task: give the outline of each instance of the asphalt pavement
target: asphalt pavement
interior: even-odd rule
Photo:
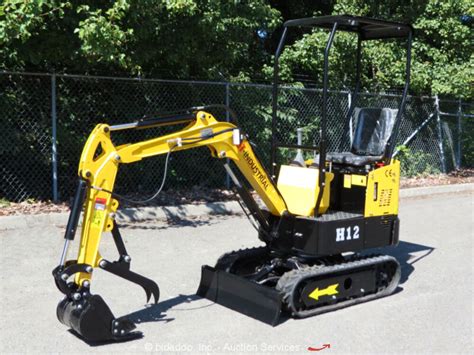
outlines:
[[[40,225],[3,231],[0,217],[0,352],[82,353],[87,352],[108,352],[275,353],[309,353],[309,346],[325,353],[473,353],[473,227],[474,223],[473,194],[465,192],[403,199],[400,208],[401,230],[399,247],[377,250],[396,256],[402,265],[402,277],[399,289],[392,296],[306,319],[289,320],[274,328],[194,295],[200,279],[201,265],[214,263],[222,253],[241,248],[259,245],[255,231],[244,217],[234,216],[202,217],[170,223],[164,221],[129,223],[123,226],[122,231],[132,262],[132,269],[156,281],[160,287],[162,300],[156,305],[144,305],[145,295],[140,287],[101,271],[94,272],[92,291],[102,295],[117,316],[128,314],[145,334],[144,338],[130,342],[91,346],[79,339],[56,320],[55,309],[62,296],[54,284],[51,271],[58,263],[63,242],[64,225]],[[116,255],[112,239],[108,234],[103,236],[101,251],[105,258],[113,260]],[[76,250],[71,250],[70,257],[74,257]]]

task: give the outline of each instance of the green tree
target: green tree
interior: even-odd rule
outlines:
[[[5,69],[68,72],[142,75],[169,78],[229,79],[248,80],[254,72],[259,71],[266,58],[256,32],[262,28],[270,32],[280,23],[279,12],[262,0],[235,1],[217,0],[122,0],[111,1],[6,0],[0,7],[0,64]]]
[[[55,48],[49,40],[48,36],[44,36],[44,32],[47,31],[48,24],[56,19],[63,19],[65,11],[70,6],[70,2],[39,0],[35,1],[13,0],[5,0],[0,6],[0,52],[1,66],[5,69],[22,69],[28,66],[37,66],[40,61],[47,58],[42,51],[38,52],[39,43],[37,38],[42,38],[42,45],[48,48],[47,51],[53,51]]]
[[[474,86],[472,80],[474,69],[472,27],[473,6],[469,0],[387,0],[326,0],[322,1],[298,0],[291,1],[273,0],[7,0],[0,4],[0,68],[11,70],[47,71],[116,75],[137,75],[166,78],[253,81],[262,79],[262,69],[266,80],[271,78],[273,52],[281,32],[278,28],[282,21],[291,18],[346,13],[407,22],[414,25],[416,32],[413,48],[412,93],[437,94],[468,98],[474,97]],[[327,33],[313,30],[297,41],[298,32],[289,37],[290,46],[282,56],[282,76],[287,81],[299,81],[321,85],[322,52]],[[362,80],[365,88],[378,91],[403,86],[404,47],[396,43],[367,43],[364,49]],[[331,75],[333,88],[343,87],[343,83],[350,83],[354,73],[355,36],[341,33],[337,35],[331,57]],[[265,39],[256,34],[260,29],[269,34]],[[463,15],[472,17],[466,21],[461,20]]]
[[[472,78],[474,73],[472,23],[462,22],[462,15],[473,15],[472,1],[464,0],[429,0],[407,1],[342,0],[333,2],[332,14],[352,14],[411,23],[416,29],[413,47],[413,58],[411,88],[415,94],[437,94],[468,98],[474,97]],[[399,88],[403,85],[405,45],[394,42],[371,41],[364,44],[362,82],[366,89],[378,91],[394,88]],[[295,42],[281,57],[283,78],[288,81],[309,79],[321,86],[322,68],[322,54],[328,33],[314,29]],[[332,50],[330,73],[333,87],[340,88],[353,78],[356,35],[338,33]],[[267,65],[264,70],[267,75],[271,75],[272,67]],[[318,14],[328,15],[320,11],[314,10]]]

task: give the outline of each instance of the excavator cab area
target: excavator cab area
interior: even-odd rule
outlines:
[[[387,108],[355,108],[354,113],[355,128],[350,151],[346,152],[328,152],[326,156],[326,161],[335,164],[356,167],[361,167],[382,161],[388,141],[393,132],[398,110]]]
[[[275,55],[272,97],[272,150],[271,163],[273,176],[278,165],[276,160],[278,148],[285,148],[315,151],[319,153],[313,163],[317,166],[324,165],[319,163],[331,162],[355,167],[359,167],[378,162],[390,163],[405,107],[408,92],[410,77],[411,49],[413,29],[410,25],[357,16],[343,15],[291,20],[286,22]],[[290,144],[285,140],[279,139],[279,107],[278,103],[279,89],[279,65],[280,57],[285,47],[289,32],[296,29],[300,30],[318,28],[328,31],[328,37],[324,52],[322,99],[319,117],[315,118],[319,123],[319,137],[313,137],[312,142],[318,141],[319,145],[305,144],[301,141],[296,144]],[[365,42],[375,40],[399,40],[400,44],[406,46],[405,82],[401,99],[397,107],[366,107],[361,97],[361,59]],[[344,123],[344,130],[350,137],[350,147],[348,151],[342,151],[348,147],[342,139],[337,152],[328,151],[328,115],[330,78],[329,73],[329,56],[331,48],[338,32],[348,32],[354,34],[357,39],[357,43],[354,63],[355,81],[348,110],[343,119]]]
[[[409,25],[356,16],[340,15],[287,21],[275,55],[274,72],[272,124],[272,175],[277,178],[279,188],[292,213],[312,219],[315,225],[329,220],[333,224],[341,224],[341,228],[352,228],[357,227],[351,221],[362,219],[366,228],[369,217],[379,217],[383,226],[390,225],[385,236],[365,230],[364,236],[366,240],[357,242],[352,238],[343,238],[349,246],[346,251],[352,251],[370,246],[382,246],[396,244],[398,240],[398,197],[400,166],[392,157],[406,102],[410,77],[411,48],[413,28]],[[324,53],[322,104],[320,108],[319,127],[318,145],[304,144],[300,136],[296,144],[285,144],[279,141],[278,120],[279,58],[284,49],[288,33],[296,27],[326,29],[329,33]],[[397,108],[381,107],[363,107],[360,98],[361,56],[365,41],[399,39],[406,48],[405,81],[402,97]],[[334,39],[339,31],[355,33],[357,40],[357,46],[354,63],[355,83],[351,96],[352,100],[344,120],[344,132],[350,139],[349,150],[343,139],[339,145],[339,151],[328,150],[328,130],[329,72],[329,55]],[[278,170],[277,151],[280,147],[298,150],[297,158],[288,165],[281,165]],[[301,156],[302,151],[317,152],[313,158],[305,161]],[[307,252],[319,254],[320,250],[305,248]],[[325,244],[320,239],[325,237],[320,235],[315,245]],[[297,179],[307,175],[313,175],[313,179]],[[331,253],[331,249],[324,248],[323,253]],[[314,169],[318,172],[305,172]],[[363,230],[357,225],[358,231]],[[314,208],[308,208],[312,203]]]

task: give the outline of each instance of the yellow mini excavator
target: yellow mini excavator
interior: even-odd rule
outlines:
[[[400,278],[400,266],[395,258],[384,255],[367,255],[364,250],[398,244],[399,231],[398,204],[400,165],[392,156],[406,100],[409,83],[412,27],[404,24],[346,15],[293,20],[286,22],[275,56],[274,70],[271,173],[265,169],[239,125],[233,111],[226,107],[233,120],[221,122],[208,112],[213,106],[191,108],[172,115],[142,119],[132,123],[116,125],[98,124],[90,135],[80,157],[78,185],[65,234],[65,243],[59,264],[53,271],[56,285],[65,296],[57,308],[58,319],[88,341],[107,341],[132,339],[141,335],[127,318],[116,318],[100,296],[91,292],[93,269],[99,268],[144,287],[148,301],[152,295],[158,301],[159,289],[156,283],[130,270],[131,259],[125,247],[115,217],[121,196],[114,192],[114,183],[120,165],[133,163],[156,155],[166,155],[165,172],[172,152],[207,146],[213,157],[220,159],[234,183],[248,215],[258,225],[258,236],[265,246],[231,252],[223,255],[214,266],[203,266],[201,280],[197,294],[266,323],[277,325],[282,314],[298,318],[311,316],[389,295],[396,289]],[[295,27],[318,27],[328,29],[329,35],[324,54],[323,91],[318,145],[284,144],[278,139],[278,59],[283,49],[288,30]],[[398,109],[363,107],[356,107],[360,76],[361,49],[364,40],[401,38],[407,42],[406,77],[403,94]],[[356,84],[346,121],[355,122],[349,152],[327,152],[326,133],[328,90],[328,56],[336,31],[348,31],[357,34]],[[139,142],[116,146],[113,142],[113,132],[183,124],[176,132]],[[300,159],[285,165],[276,164],[277,150],[282,148],[319,153],[311,160]],[[111,232],[120,256],[117,261],[106,260],[100,255],[99,246],[103,232]],[[83,215],[81,240],[77,260],[67,260],[68,246],[74,238],[82,209]],[[258,204],[247,187],[234,172],[235,166],[260,197],[266,207]]]

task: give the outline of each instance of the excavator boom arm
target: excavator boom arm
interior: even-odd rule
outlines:
[[[113,189],[119,165],[124,164],[134,163],[146,158],[178,151],[206,146],[210,149],[212,156],[221,159],[231,159],[258,194],[271,213],[277,216],[284,214],[287,209],[284,201],[274,184],[257,158],[249,142],[235,125],[229,122],[219,122],[209,113],[199,110],[195,115],[195,119],[190,121],[186,127],[174,133],[135,143],[116,146],[112,143],[111,134],[116,129],[124,129],[127,125],[111,126],[104,124],[97,125],[87,140],[81,156],[78,173],[80,178],[88,183],[85,193],[84,213],[80,246],[77,263],[97,267],[101,266],[102,258],[99,251],[99,246],[102,233],[108,231],[113,231],[115,225],[114,216],[119,204],[118,200],[114,198]],[[75,275],[75,283],[79,286],[90,283],[91,273],[80,272]],[[179,118],[174,121],[167,118],[166,125],[186,122]],[[66,233],[71,240],[71,231],[67,229]],[[133,130],[137,125],[129,125]],[[61,262],[65,262],[64,255]]]

